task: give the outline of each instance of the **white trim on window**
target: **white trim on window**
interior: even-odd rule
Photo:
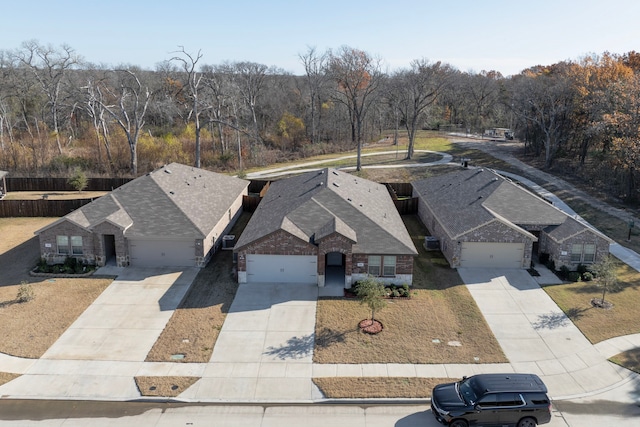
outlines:
[[[83,253],[83,240],[82,236],[71,236],[70,240],[71,246],[71,254],[74,255],[82,255]]]
[[[396,272],[396,256],[384,256],[383,259],[383,276],[395,276]]]
[[[57,253],[63,255],[68,255],[70,254],[69,247],[69,237],[64,235],[57,235],[56,238],[57,249]]]
[[[368,255],[368,274],[372,275],[373,276],[380,276],[381,268],[381,256],[374,255],[370,255],[369,257]]]

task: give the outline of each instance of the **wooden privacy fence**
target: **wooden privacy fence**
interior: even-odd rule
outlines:
[[[86,204],[90,203],[93,199],[55,200],[44,199],[30,200],[9,200],[5,199],[0,201],[0,217],[62,217]],[[12,178],[15,182],[7,183],[8,191],[72,191],[73,189],[58,186],[66,185],[66,179],[60,178]],[[410,183],[386,183],[397,210],[401,215],[417,213],[418,199],[411,197],[412,187]],[[269,187],[269,181],[255,181],[250,185],[250,195],[243,197],[243,209],[248,212],[254,212]],[[111,184],[115,188],[129,181],[129,178],[101,178],[89,191],[110,191]]]
[[[64,216],[86,204],[90,203],[93,199],[57,200],[48,200],[38,199],[36,200],[4,200],[0,201],[0,217],[60,217]]]
[[[396,208],[401,215],[412,214],[416,214],[418,211],[418,198],[402,198],[400,199],[395,199],[394,202]]]
[[[34,178],[14,177],[6,176],[7,192],[38,191],[74,191],[75,189],[67,183],[68,178]],[[132,178],[88,178],[88,183],[86,191],[110,191],[132,180]]]

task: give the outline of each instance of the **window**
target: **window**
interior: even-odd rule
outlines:
[[[82,255],[83,253],[83,247],[82,236],[71,236],[71,254],[74,255]]]
[[[571,251],[571,262],[576,263],[582,263],[580,262],[589,263],[593,263],[595,260],[595,256],[596,248],[595,244],[573,244]]]
[[[396,272],[396,256],[368,256],[368,273],[373,276],[395,276]]]
[[[571,256],[571,262],[581,262],[582,256],[582,244],[574,244],[572,245]]]
[[[396,268],[396,257],[394,256],[385,256],[383,262],[383,276],[395,276]]]
[[[58,254],[69,255],[69,241],[68,236],[56,236],[56,238]]]
[[[595,259],[595,244],[586,244],[584,245],[583,258],[583,262],[588,263],[593,263]]]
[[[369,256],[368,259],[368,273],[373,276],[380,276],[381,266],[381,256]]]

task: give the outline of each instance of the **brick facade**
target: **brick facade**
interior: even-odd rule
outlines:
[[[248,245],[241,251],[237,251],[237,268],[239,272],[246,272],[246,254],[252,254],[277,255],[318,255],[318,248],[310,243],[304,241],[293,235],[282,230],[277,231]]]
[[[333,233],[321,239],[317,246],[302,240],[282,230],[279,230],[269,235],[248,245],[242,250],[237,252],[237,269],[240,276],[246,271],[246,254],[283,255],[317,255],[318,275],[318,284],[323,287],[326,262],[326,255],[330,253],[342,253],[345,257],[345,285],[350,288],[352,281],[368,274],[368,254],[354,254],[352,250],[353,242],[339,233]],[[414,256],[409,255],[396,255],[396,277],[380,278],[384,281],[411,284],[412,280]],[[358,263],[364,264],[359,268]]]
[[[533,239],[526,234],[497,220],[492,221],[478,228],[456,237],[455,240],[449,237],[448,234],[435,217],[424,200],[421,197],[418,204],[418,215],[423,223],[428,229],[431,235],[437,237],[440,243],[440,249],[452,268],[460,267],[462,245],[457,242],[489,242],[512,243],[524,243],[524,253],[522,263],[522,268],[528,268],[531,264],[531,257],[533,245]]]
[[[556,269],[560,269],[563,265],[572,270],[576,270],[579,264],[592,264],[585,262],[571,262],[572,244],[594,244],[596,249],[594,264],[600,261],[609,254],[609,241],[587,229],[584,231],[559,243],[552,239],[543,232],[540,237],[539,249],[539,253],[545,253],[549,254],[550,260],[554,262]]]
[[[93,234],[69,221],[61,221],[61,222],[45,230],[39,234],[40,253],[42,258],[49,264],[62,264],[68,256],[73,256],[70,254],[60,254],[58,251],[57,236],[67,236],[70,240],[72,236],[82,236],[83,251],[83,255],[74,255],[74,257],[80,261],[85,262],[92,265],[96,263],[94,252],[95,243]]]

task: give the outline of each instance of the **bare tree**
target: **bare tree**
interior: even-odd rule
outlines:
[[[137,146],[140,133],[145,123],[145,116],[150,102],[153,96],[152,90],[147,86],[142,84],[137,74],[138,70],[132,69],[120,69],[113,72],[116,80],[112,86],[100,85],[96,87],[101,97],[94,97],[94,101],[98,102],[113,119],[126,135],[130,153],[130,169],[133,176],[137,175],[138,169]],[[103,101],[103,94],[108,99],[116,103],[108,105]]]
[[[191,102],[191,108],[188,117],[194,119],[195,129],[195,167],[201,167],[201,143],[200,139],[201,129],[201,125],[200,116],[207,107],[201,105],[202,101],[199,96],[199,91],[203,78],[203,74],[197,72],[196,68],[198,61],[202,58],[202,54],[200,50],[195,54],[191,54],[185,51],[184,46],[180,46],[179,56],[172,57],[171,61],[179,62],[185,74],[186,86],[189,90],[187,95]]]
[[[268,69],[266,65],[250,62],[237,62],[232,65],[232,69],[234,73],[234,79],[237,85],[238,90],[250,112],[253,131],[253,137],[255,142],[262,142],[260,135],[256,112],[257,102],[260,94],[263,88]]]
[[[318,141],[318,132],[317,128],[318,114],[318,105],[320,101],[320,97],[327,80],[326,68],[327,64],[327,54],[318,54],[315,47],[309,47],[305,54],[300,54],[299,57],[305,69],[307,86],[309,93],[309,103],[311,131],[311,142],[314,143]]]
[[[374,94],[382,81],[383,75],[380,66],[380,60],[375,59],[366,52],[343,45],[336,53],[329,52],[328,65],[329,73],[336,83],[336,89],[334,93],[334,99],[347,107],[349,114],[352,141],[357,144],[357,161],[356,170],[361,171],[361,154],[363,127],[365,117],[374,99]]]
[[[111,150],[110,136],[109,134],[108,121],[106,117],[107,111],[105,107],[106,100],[101,89],[105,77],[100,75],[96,72],[87,76],[87,85],[83,87],[86,91],[83,108],[91,120],[96,140],[96,148],[98,164],[102,165],[102,152],[101,147],[104,146],[109,170],[114,167],[114,162]]]
[[[48,99],[57,145],[58,152],[62,154],[62,147],[60,139],[59,124],[59,114],[61,90],[64,76],[67,72],[81,61],[80,57],[75,53],[74,49],[67,45],[62,45],[60,50],[56,50],[51,46],[43,46],[35,41],[28,41],[23,44],[23,49],[19,50],[15,53],[20,62],[29,67]]]
[[[545,70],[529,70],[518,76],[514,97],[514,112],[525,120],[540,134],[545,153],[544,169],[550,168],[558,150],[565,139],[566,123],[570,115],[573,99],[573,93],[571,82],[563,72],[563,65],[557,65],[553,71]]]
[[[414,153],[415,134],[424,118],[428,107],[434,103],[446,81],[448,66],[443,66],[440,62],[430,63],[424,58],[411,62],[411,69],[398,72],[393,79],[396,83],[392,85],[392,90],[400,116],[401,121],[405,124],[409,140],[406,159],[411,159]]]

